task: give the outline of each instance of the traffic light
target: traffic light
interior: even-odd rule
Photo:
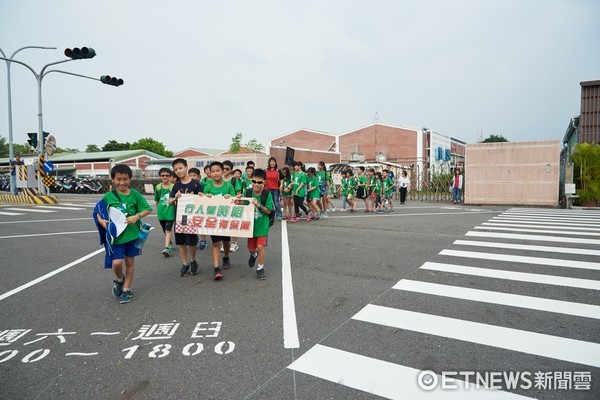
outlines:
[[[28,142],[31,147],[36,148],[37,148],[38,140],[38,133],[36,132],[32,133],[27,133],[28,137],[29,137]]]
[[[43,135],[43,140],[42,147],[44,147],[46,142],[47,137],[49,136],[49,132],[45,132],[44,130]]]
[[[65,49],[64,53],[65,55],[66,56],[75,60],[80,59],[89,59],[93,58],[96,54],[94,50],[94,49],[87,47],[84,47],[80,48],[75,48],[71,49],[69,48]]]
[[[110,75],[105,75],[101,76],[100,80],[102,83],[114,86],[118,86],[123,85],[124,82],[123,79],[118,78],[109,76]]]

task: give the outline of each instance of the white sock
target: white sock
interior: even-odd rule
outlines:
[[[252,258],[257,258],[258,255],[257,252],[255,252],[251,254]]]
[[[264,265],[258,264],[257,269],[257,271],[263,269],[264,267]]]
[[[123,291],[124,292],[130,291],[130,288],[125,288],[124,286]]]

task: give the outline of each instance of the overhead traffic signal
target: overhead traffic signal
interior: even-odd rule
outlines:
[[[37,148],[38,140],[38,133],[36,132],[32,132],[34,133],[27,133],[28,137],[29,137],[28,142],[29,145],[34,148]]]
[[[96,54],[94,50],[94,49],[87,47],[84,47],[80,48],[75,48],[71,49],[69,48],[65,49],[64,53],[65,55],[66,56],[75,60],[80,59],[89,59],[93,58]]]
[[[102,83],[114,86],[119,86],[123,85],[124,82],[123,79],[118,78],[109,76],[110,75],[105,75],[101,76],[100,80]]]

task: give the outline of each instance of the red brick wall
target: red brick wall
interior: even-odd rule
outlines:
[[[328,151],[331,146],[335,141],[335,136],[304,130],[299,130],[288,135],[280,137],[271,141],[271,146],[280,146],[281,140],[286,142],[281,146],[288,146],[294,148],[301,148],[319,150]]]
[[[296,161],[300,161],[304,163],[317,163],[320,161],[324,161],[326,165],[340,163],[340,158],[339,154],[335,153],[331,153],[315,152],[304,150],[295,150],[295,154],[294,158]],[[272,147],[271,146],[270,151],[271,156],[276,158],[279,166],[284,167],[286,148]]]
[[[210,155],[193,149],[188,149],[178,153],[174,153],[174,157],[177,158],[195,157],[198,156],[206,156]]]
[[[343,163],[350,160],[351,153],[356,152],[356,144],[358,144],[358,152],[365,156],[365,161],[370,162],[375,161],[377,153],[382,153],[386,156],[388,161],[392,162],[405,163],[409,161],[415,162],[417,154],[417,134],[414,130],[410,130],[382,125],[376,124],[352,132],[339,137],[341,157]]]

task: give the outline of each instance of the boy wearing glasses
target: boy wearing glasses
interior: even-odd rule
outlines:
[[[171,173],[171,169],[164,167],[159,170],[159,175],[161,182],[154,187],[154,200],[156,201],[157,209],[157,216],[165,237],[165,246],[161,253],[166,257],[168,257],[172,254],[174,247],[171,240],[172,234],[172,229],[175,218],[175,206],[169,203],[169,196],[174,184],[170,183]]]
[[[253,237],[248,239],[248,249],[250,253],[250,257],[248,263],[249,267],[253,268],[258,260],[256,273],[257,279],[262,280],[266,279],[266,274],[264,268],[266,253],[267,239],[270,226],[269,216],[273,211],[273,202],[271,193],[267,191],[266,204],[262,204],[262,195],[266,178],[266,172],[262,169],[254,169],[251,177],[252,189],[246,192],[247,197],[253,197],[252,202],[255,207],[254,218]]]

